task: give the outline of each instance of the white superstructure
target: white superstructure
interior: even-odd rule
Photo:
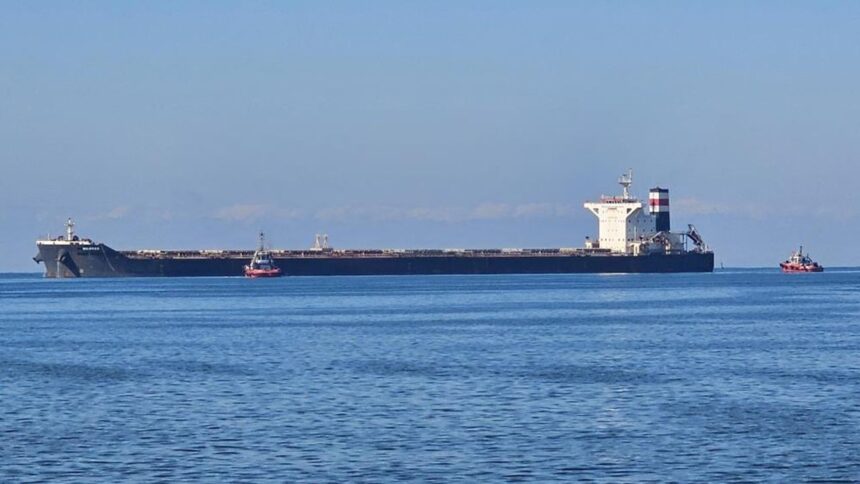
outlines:
[[[66,223],[66,236],[59,236],[55,238],[49,237],[37,240],[37,244],[46,245],[62,245],[73,246],[71,245],[90,246],[95,245],[92,240],[84,238],[80,238],[75,234],[74,229],[75,224],[70,217]]]
[[[632,170],[618,178],[618,183],[624,188],[621,196],[602,196],[599,202],[586,202],[583,206],[597,216],[599,223],[599,233],[597,241],[587,240],[586,248],[607,250],[613,253],[638,255],[659,252],[675,252],[684,250],[685,234],[669,233],[669,203],[668,190],[661,188],[655,188],[650,191],[648,205],[631,195],[630,190],[633,181]]]

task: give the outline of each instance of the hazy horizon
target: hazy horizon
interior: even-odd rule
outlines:
[[[315,233],[328,233],[333,247],[351,248],[577,247],[596,232],[596,219],[581,207],[584,201],[620,191],[614,180],[628,168],[634,168],[634,193],[643,198],[655,184],[670,188],[673,229],[693,223],[726,267],[774,266],[801,243],[825,266],[860,266],[860,258],[847,241],[860,236],[860,198],[852,183],[860,174],[860,32],[860,4],[834,2],[586,3],[546,2],[335,3],[293,2],[5,3],[0,13],[0,272],[41,271],[32,260],[37,236],[62,233],[66,217],[74,217],[79,234],[121,249],[162,248],[253,248],[261,228],[275,247],[309,248]]]

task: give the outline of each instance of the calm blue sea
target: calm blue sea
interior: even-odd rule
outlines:
[[[88,482],[205,480],[334,482],[552,480],[593,480],[610,482],[767,480],[771,481],[860,480],[860,272],[848,270],[786,276],[774,270],[726,271],[701,275],[611,275],[368,277],[292,278],[250,281],[242,278],[46,280],[36,276],[0,275],[0,481],[75,480]]]

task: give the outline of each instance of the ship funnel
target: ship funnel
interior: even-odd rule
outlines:
[[[650,212],[655,218],[655,228],[657,232],[666,232],[670,231],[670,218],[669,195],[669,190],[657,187],[649,190],[649,204]]]

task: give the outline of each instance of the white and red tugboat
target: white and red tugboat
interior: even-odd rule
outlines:
[[[246,277],[253,278],[263,278],[278,277],[282,275],[282,271],[275,265],[270,253],[265,248],[264,239],[264,235],[261,231],[260,236],[260,246],[254,254],[250,264],[244,267],[244,273]]]
[[[792,254],[790,258],[780,264],[782,271],[786,273],[809,272],[823,272],[824,268],[818,263],[813,261],[808,254],[803,254],[802,249],[800,245],[800,249]]]

